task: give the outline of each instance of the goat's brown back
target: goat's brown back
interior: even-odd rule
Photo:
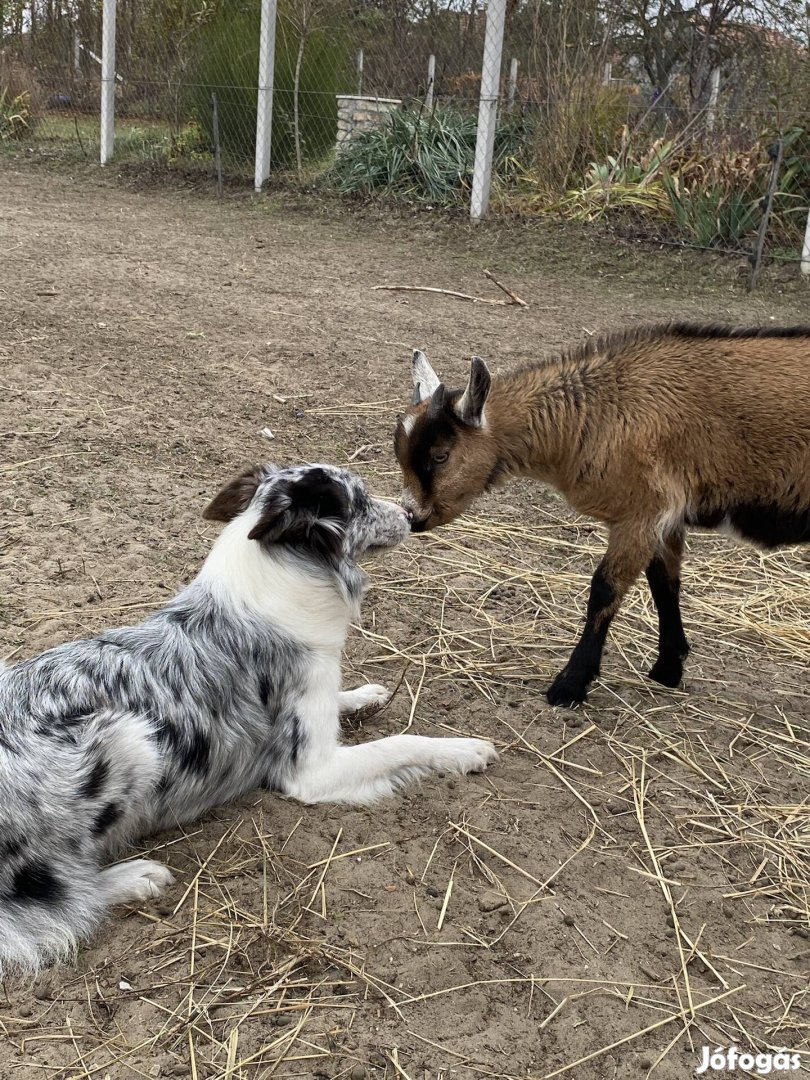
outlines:
[[[610,521],[638,513],[674,513],[680,504],[687,518],[718,509],[725,493],[738,501],[778,502],[810,509],[810,329],[754,333],[667,326],[611,336],[547,362],[523,368],[493,382],[487,406],[488,429],[509,472],[527,472],[556,485],[578,509]]]

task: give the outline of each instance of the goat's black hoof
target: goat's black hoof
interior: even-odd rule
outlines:
[[[584,703],[587,698],[587,686],[571,678],[564,670],[556,678],[546,693],[547,699],[552,706],[573,706]]]
[[[659,658],[655,663],[648,673],[649,678],[668,688],[677,688],[681,683],[683,672],[683,663],[678,659],[665,659]]]

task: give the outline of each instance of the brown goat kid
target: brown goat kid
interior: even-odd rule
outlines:
[[[510,477],[531,476],[556,488],[577,511],[609,525],[608,550],[593,576],[584,630],[568,662],[546,693],[552,705],[584,702],[589,683],[597,676],[608,628],[631,584],[645,571],[659,620],[658,656],[649,677],[669,687],[679,685],[688,648],[679,607],[680,571],[686,526],[723,529],[765,548],[810,542],[810,327],[752,330],[673,324],[607,336],[559,357],[493,379],[483,361],[473,357],[469,382],[465,390],[446,390],[421,351],[413,354],[414,402],[397,424],[394,447],[404,476],[404,505],[413,513],[413,531],[425,531],[449,522],[465,511],[481,493]]]

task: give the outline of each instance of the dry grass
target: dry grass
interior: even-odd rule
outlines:
[[[672,978],[622,982],[571,972],[570,977],[512,976],[447,986],[438,967],[434,985],[415,995],[393,985],[367,959],[361,946],[339,945],[321,930],[331,921],[330,878],[342,860],[385,857],[390,842],[348,848],[337,825],[328,856],[303,866],[290,856],[292,837],[305,821],[305,810],[281,844],[268,830],[262,803],[206,836],[206,849],[174,907],[136,913],[154,925],[138,952],[115,956],[116,971],[146,962],[152,983],[132,990],[163,1019],[135,1046],[105,1023],[104,965],[66,980],[57,1001],[32,1018],[0,1004],[0,1031],[18,1049],[25,1074],[57,1080],[120,1075],[185,1075],[229,1080],[257,1076],[358,1076],[416,1077],[396,1047],[369,1061],[347,1054],[340,1041],[361,1013],[395,1016],[403,1038],[470,1075],[509,1076],[468,1058],[430,1027],[419,1030],[417,1005],[469,991],[521,987],[544,1001],[541,1032],[581,999],[597,993],[615,998],[617,1011],[632,1005],[640,1020],[626,1035],[593,1037],[593,1048],[537,1076],[580,1075],[582,1067],[659,1032],[659,1051],[648,1060],[646,1076],[656,1072],[679,1041],[701,1046],[711,1036],[755,1048],[810,1050],[805,962],[797,970],[782,956],[770,967],[710,949],[678,919],[687,886],[682,859],[697,851],[713,857],[726,883],[723,903],[744,905],[755,934],[762,925],[790,925],[802,936],[810,924],[810,809],[805,795],[790,802],[769,797],[770,778],[788,769],[805,790],[810,771],[810,734],[796,705],[810,701],[810,570],[800,554],[743,552],[716,538],[699,539],[700,568],[686,580],[687,629],[696,638],[692,693],[653,691],[641,676],[655,640],[649,599],[639,590],[614,628],[612,668],[583,714],[568,718],[568,734],[548,753],[499,715],[505,769],[518,757],[530,760],[552,785],[563,785],[581,808],[588,835],[542,880],[478,833],[471,820],[448,820],[423,870],[407,872],[413,885],[424,882],[440,844],[455,851],[438,921],[422,912],[414,890],[413,934],[424,950],[447,948],[440,933],[461,867],[502,896],[510,911],[504,926],[488,937],[467,928],[455,946],[492,952],[536,904],[557,903],[554,882],[568,866],[611,835],[604,800],[617,799],[639,829],[630,871],[660,886],[678,953]],[[537,694],[562,661],[578,629],[589,569],[604,541],[597,529],[578,521],[560,525],[561,506],[536,506],[529,526],[506,513],[496,521],[474,516],[408,547],[376,572],[377,605],[399,605],[404,592],[424,611],[422,637],[403,643],[376,629],[374,617],[360,629],[367,664],[388,665],[394,683],[401,670],[408,729],[428,691],[469,692],[494,705],[507,694]],[[731,642],[746,662],[778,664],[785,681],[797,680],[782,705],[779,690],[762,710],[735,698],[734,687],[699,678],[700,658],[713,641]],[[28,1055],[41,1041],[64,1043],[65,1065],[36,1067]],[[261,903],[241,907],[231,885],[248,873],[259,876]],[[598,742],[624,781],[607,792],[593,749]],[[58,1021],[69,1001],[86,1001],[91,1022]],[[679,841],[661,845],[648,825],[665,818]],[[688,814],[671,813],[662,788],[692,806]],[[602,951],[575,925],[583,957]],[[613,946],[627,936],[606,921]],[[695,977],[696,965],[713,979],[713,989]],[[157,849],[170,860],[175,837]]]

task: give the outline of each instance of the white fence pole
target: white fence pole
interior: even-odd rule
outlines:
[[[77,27],[74,27],[73,32],[73,64],[74,70],[77,74],[81,74],[81,42],[79,32]]]
[[[604,86],[610,86],[612,78],[612,61],[607,60],[604,64],[603,71],[603,77],[602,81]]]
[[[428,78],[426,95],[425,100],[425,107],[427,111],[432,111],[434,98],[435,73],[436,61],[435,54],[430,54],[428,61]]]
[[[714,67],[711,72],[710,91],[707,107],[707,129],[711,131],[715,128],[717,106],[719,94],[721,72],[719,67]]]
[[[517,57],[513,57],[511,61],[508,88],[508,107],[509,113],[513,111],[515,102],[519,62]]]
[[[471,218],[475,221],[481,220],[487,213],[490,193],[492,164],[496,127],[506,6],[506,0],[489,0],[487,12],[476,145],[471,202]]]
[[[358,48],[356,55],[357,87],[358,95],[362,96],[363,92],[364,74],[364,48]]]
[[[260,191],[270,172],[272,125],[275,46],[277,2],[273,0],[261,0],[261,20],[260,37],[256,137],[255,158],[255,190]]]
[[[810,275],[810,211],[808,211],[808,215],[804,239],[801,261],[801,271],[803,275]]]
[[[105,165],[111,160],[114,150],[114,113],[115,79],[116,0],[103,0],[102,52],[101,69],[100,158],[101,165]]]

